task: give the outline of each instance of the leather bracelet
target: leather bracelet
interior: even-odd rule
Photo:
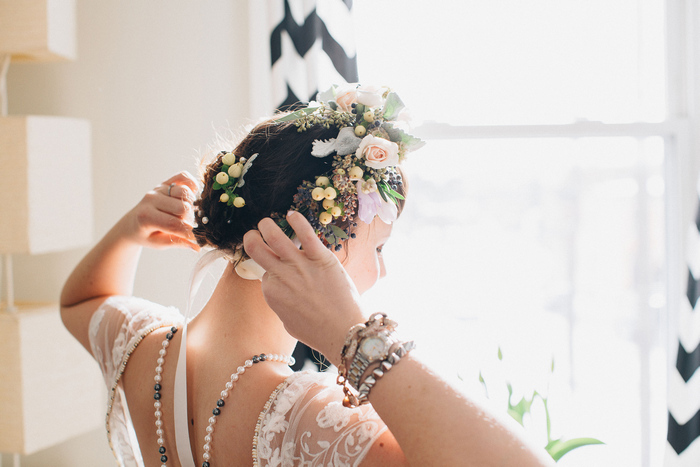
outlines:
[[[358,405],[362,405],[369,402],[368,397],[371,390],[378,380],[382,378],[384,374],[391,370],[396,364],[412,350],[416,347],[414,341],[406,341],[399,345],[397,349],[381,362],[380,366],[374,369],[371,374],[364,379],[359,387],[357,399]]]

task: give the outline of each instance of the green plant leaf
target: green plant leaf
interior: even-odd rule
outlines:
[[[499,345],[498,350],[498,357],[499,361],[502,361],[503,360],[503,356],[502,351]]]
[[[405,106],[405,105],[396,93],[392,92],[388,94],[385,102],[383,118],[386,120],[392,120],[396,118]]]
[[[594,438],[587,438],[583,437],[581,438],[576,438],[565,441],[561,439],[551,441],[545,448],[555,462],[558,462],[564,455],[573,450],[584,446],[606,444],[601,441]]]
[[[218,190],[221,189],[221,185],[217,182],[215,180],[212,186],[212,187],[214,190]]]
[[[338,239],[340,239],[344,240],[348,238],[348,236],[342,229],[335,225],[330,226],[334,236]]]
[[[278,123],[292,121],[296,120],[302,117],[310,114],[317,110],[320,107],[306,107],[308,108],[301,109],[279,118],[274,121],[274,123]]]

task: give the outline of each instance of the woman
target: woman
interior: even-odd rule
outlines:
[[[153,466],[304,465],[547,466],[544,454],[530,449],[516,433],[434,375],[410,353],[413,344],[398,338],[393,321],[382,315],[365,316],[357,298],[385,274],[381,250],[402,207],[405,193],[398,164],[405,154],[421,142],[399,129],[401,99],[386,89],[353,86],[334,89],[318,97],[323,103],[256,126],[232,152],[223,152],[205,169],[203,194],[197,199],[198,182],[185,172],[172,177],[151,192],[111,230],[81,262],[66,283],[61,299],[63,323],[100,363],[110,392],[107,427],[110,444],[120,464]],[[220,254],[230,261],[208,303],[190,323],[176,311],[130,296],[140,251],[144,247],[213,247],[200,264]],[[339,369],[338,384],[319,373],[292,373],[288,366],[297,339],[323,353]]]

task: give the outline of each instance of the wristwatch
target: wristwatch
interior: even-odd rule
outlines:
[[[360,384],[360,378],[371,364],[386,359],[392,346],[398,342],[393,332],[383,331],[363,338],[359,343],[349,370],[347,379],[353,388],[358,389]]]

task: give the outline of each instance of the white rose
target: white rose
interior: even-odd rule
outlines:
[[[360,158],[364,158],[368,167],[378,169],[390,166],[394,166],[398,165],[399,161],[398,153],[399,149],[397,144],[391,141],[371,135],[367,135],[362,140],[356,154]]]
[[[369,85],[364,85],[357,88],[356,93],[356,99],[358,103],[371,107],[378,107],[382,105],[384,100],[382,96],[383,92],[383,88],[377,86]]]

